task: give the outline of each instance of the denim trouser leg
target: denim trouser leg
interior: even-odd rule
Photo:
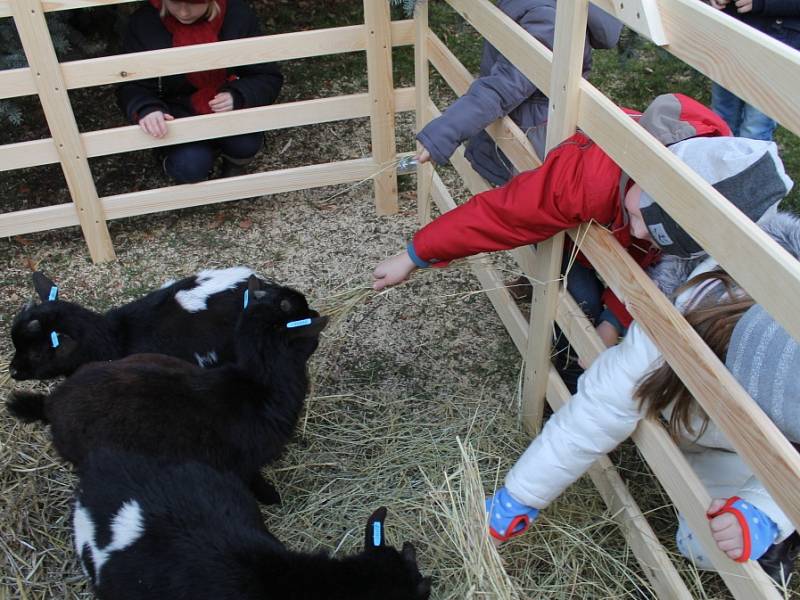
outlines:
[[[244,134],[222,138],[217,141],[223,155],[236,159],[248,159],[253,157],[261,148],[263,144],[264,136],[263,132],[256,132],[254,133]]]
[[[734,136],[739,136],[739,132],[741,124],[744,102],[734,94],[715,82],[712,82],[712,110],[718,114],[728,125],[731,129]]]
[[[178,183],[192,183],[202,181],[208,178],[216,156],[216,151],[211,142],[203,141],[177,145],[167,149],[167,157],[164,164],[165,172]]]
[[[777,126],[777,122],[751,105],[745,103],[743,108],[741,124],[739,130],[739,136],[752,139],[759,140],[771,141],[775,130]]]
[[[587,267],[575,260],[566,276],[566,288],[591,322],[595,324],[603,309],[603,305],[601,299],[604,289],[594,270]],[[566,270],[570,254],[566,252],[562,264],[562,273]]]

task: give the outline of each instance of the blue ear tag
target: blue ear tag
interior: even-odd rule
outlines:
[[[55,331],[51,331],[51,340],[52,348],[57,348],[60,344],[58,339],[58,335]]]
[[[373,546],[378,547],[382,546],[382,523],[379,521],[375,521],[373,524]]]
[[[245,290],[244,293],[244,297],[243,308],[246,309],[249,303],[249,290]]]
[[[310,325],[312,321],[311,318],[307,318],[300,320],[294,321],[287,323],[286,327],[290,329],[292,328],[296,328],[305,326]]]
[[[49,293],[48,300],[50,301],[54,301],[57,299],[58,293],[58,287],[56,286],[52,286]]]

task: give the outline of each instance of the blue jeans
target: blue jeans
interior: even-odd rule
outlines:
[[[716,83],[712,83],[712,109],[725,120],[730,127],[734,136],[760,140],[771,141],[777,124],[773,119],[745,102],[734,94]]]
[[[596,326],[605,320],[615,327],[620,335],[624,335],[626,329],[612,311],[605,307],[601,299],[606,287],[599,279],[595,271],[575,260],[566,276],[566,287],[568,291],[590,321]],[[566,270],[570,254],[566,251],[562,264],[562,273]]]
[[[260,149],[263,143],[264,134],[259,132],[221,138],[213,140],[194,142],[173,146],[166,149],[166,158],[164,165],[165,172],[178,183],[192,183],[208,179],[216,158],[220,153],[234,159],[248,159],[253,157]]]

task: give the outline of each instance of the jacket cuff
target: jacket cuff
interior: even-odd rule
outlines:
[[[425,131],[437,121],[435,120],[430,123],[421,131],[417,134],[416,138],[430,154],[433,161],[438,165],[444,165],[448,163],[455,147],[447,154],[447,149],[441,149],[434,141],[434,137],[439,137],[430,135]]]
[[[417,254],[414,248],[413,241],[409,241],[407,245],[407,252],[410,258],[415,265],[420,268],[429,268],[432,264],[420,258]]]

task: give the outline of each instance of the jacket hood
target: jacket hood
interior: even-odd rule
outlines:
[[[793,187],[793,182],[786,173],[775,142],[736,137],[723,136],[719,137],[696,137],[673,144],[668,148],[696,173],[709,183],[735,207],[757,223],[765,214],[776,211],[779,203]],[[665,255],[675,255],[685,258],[707,255],[704,249],[643,189],[640,199],[641,216],[653,239]]]
[[[646,109],[639,120],[639,124],[666,146],[691,138],[701,136],[731,136],[732,132],[724,120],[705,105],[685,95],[676,93],[657,96]]]
[[[665,256],[660,262],[648,269],[648,274],[662,292],[670,298],[674,297],[677,289],[688,280],[691,274],[708,256],[703,256],[690,259],[683,259],[676,256]],[[800,218],[790,213],[779,211],[765,216],[758,224],[763,230],[786,250],[796,259],[800,260]]]

